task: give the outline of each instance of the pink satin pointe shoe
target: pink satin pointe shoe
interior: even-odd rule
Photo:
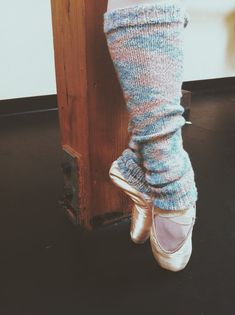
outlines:
[[[132,241],[138,244],[142,244],[149,238],[152,221],[152,203],[151,198],[144,194],[138,191],[128,183],[122,175],[120,171],[116,160],[115,162],[114,160],[109,171],[109,175],[114,184],[120,188],[133,200],[134,204],[132,209],[130,234]]]
[[[153,255],[159,265],[163,268],[175,272],[184,269],[188,262],[191,256],[192,250],[192,233],[196,217],[196,205],[186,210],[182,210],[176,211],[168,210],[168,211],[153,207],[152,216],[152,225],[150,233],[150,241]]]

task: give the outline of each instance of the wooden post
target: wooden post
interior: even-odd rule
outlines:
[[[128,135],[127,131],[128,117],[120,85],[115,74],[114,67],[110,58],[103,30],[103,14],[106,10],[108,0],[51,0],[54,48],[57,91],[62,153],[63,158],[62,165],[65,187],[62,203],[66,211],[77,225],[79,224],[88,230],[95,226],[107,223],[126,215],[130,212],[131,204],[128,198],[109,179],[108,172],[112,162],[120,155],[127,145],[128,141]]]

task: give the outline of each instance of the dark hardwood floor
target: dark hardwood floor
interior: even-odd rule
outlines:
[[[0,315],[72,315],[76,314],[87,315],[157,314],[166,315],[235,315],[235,124],[235,91],[223,93],[197,95],[193,96],[190,118],[192,124],[183,126],[184,147],[188,151],[194,168],[199,194],[197,206],[197,219],[193,236],[193,253],[187,268],[177,273],[172,273],[160,268],[153,259],[149,243],[139,246],[132,243],[129,236],[129,220],[98,229],[91,233],[83,233],[74,227],[64,214],[58,202],[62,192],[63,180],[60,167],[61,159],[58,114],[56,110],[19,115],[5,116],[0,117],[0,157],[1,161],[0,174],[0,198],[1,202],[0,221]]]

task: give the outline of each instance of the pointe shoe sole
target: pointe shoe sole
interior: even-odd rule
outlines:
[[[111,166],[109,172],[109,176],[114,184],[120,188],[133,200],[134,204],[132,209],[131,220],[131,226],[130,235],[133,242],[137,244],[142,244],[149,238],[152,220],[151,207],[151,199],[144,195],[129,184],[125,179],[121,173],[118,166],[117,161],[114,161]]]

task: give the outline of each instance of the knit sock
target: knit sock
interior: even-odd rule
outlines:
[[[124,176],[130,184],[134,182],[135,187],[142,191],[151,195],[154,205],[160,209],[173,210],[186,209],[195,204],[197,197],[197,191],[194,178],[194,174],[189,156],[183,147],[181,127],[186,123],[183,115],[184,109],[180,104],[183,70],[183,32],[187,19],[187,15],[183,7],[177,2],[144,4],[134,5],[109,11],[104,14],[104,32],[106,36],[109,51],[115,67],[122,89],[129,115],[128,131],[131,135],[128,147],[118,159],[119,167]]]

